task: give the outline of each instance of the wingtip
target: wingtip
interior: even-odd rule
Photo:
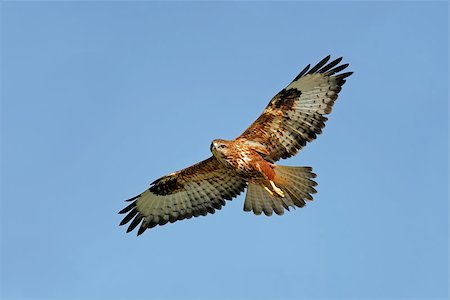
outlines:
[[[346,78],[350,76],[354,73],[352,70],[351,72],[347,72],[340,75],[341,78]]]
[[[118,212],[118,214],[124,214],[131,210],[136,206],[136,202],[133,202]]]
[[[331,55],[328,55],[320,61],[312,68],[311,68],[307,74],[313,74],[320,70],[323,66],[325,66],[330,59],[331,57]]]
[[[124,201],[128,202],[132,201],[140,197],[142,195],[140,194]]]
[[[131,222],[128,228],[127,229],[127,233],[132,231],[133,230],[140,224],[144,217],[141,213],[137,214]]]
[[[144,233],[147,228],[148,227],[141,226],[138,231],[136,236],[139,236]]]
[[[301,77],[307,73],[310,68],[311,65],[309,63],[294,79],[292,82],[296,81],[301,78]]]
[[[328,70],[324,73],[324,74],[328,76],[331,76],[336,74],[342,71],[348,67],[350,65],[347,63],[345,64],[343,64],[333,68],[334,69]],[[340,75],[335,75],[338,76]]]

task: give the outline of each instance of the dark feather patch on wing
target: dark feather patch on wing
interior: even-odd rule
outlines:
[[[150,191],[156,195],[162,195],[160,196],[169,195],[175,193],[180,190],[184,189],[184,185],[178,181],[179,180],[175,177],[165,176],[153,182],[151,188],[150,186]]]
[[[118,213],[128,213],[119,225],[124,225],[131,222],[126,232],[131,231],[140,225],[137,235],[141,235],[148,228],[152,228],[158,225],[163,225],[192,217],[203,216],[214,213],[225,205],[225,200],[230,200],[238,195],[245,190],[247,184],[246,180],[236,174],[234,170],[223,167],[214,156],[210,158],[183,170],[162,177],[154,181],[149,189],[137,196],[132,198],[133,202]]]
[[[271,101],[268,105],[276,109],[281,109],[288,110],[292,109],[293,103],[300,97],[301,93],[302,92],[296,89],[290,89],[288,90],[284,89],[278,93]]]

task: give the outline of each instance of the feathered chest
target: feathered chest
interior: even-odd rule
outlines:
[[[228,163],[237,171],[240,173],[247,173],[251,171],[252,169],[251,164],[252,166],[252,161],[256,160],[255,154],[257,153],[252,153],[252,151],[248,150],[243,150],[241,151],[236,151],[231,153],[225,158]]]
[[[262,158],[256,151],[247,146],[243,145],[229,145],[226,151],[224,151],[218,155],[216,155],[217,159],[224,165],[228,167],[233,169],[242,176],[248,177],[252,177],[261,172],[255,166],[257,162],[261,160]]]

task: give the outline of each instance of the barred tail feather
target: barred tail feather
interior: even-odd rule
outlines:
[[[318,184],[313,180],[311,179],[317,177],[312,171],[312,167],[299,167],[275,166],[274,169],[276,175],[274,181],[275,185],[283,191],[284,197],[277,195],[277,193],[271,193],[263,186],[253,183],[248,183],[248,189],[244,205],[244,211],[253,211],[256,215],[260,215],[263,211],[266,216],[271,216],[274,212],[279,215],[284,214],[284,209],[289,210],[290,207],[301,207],[305,206],[306,202],[313,200],[311,194],[317,193],[314,187]]]

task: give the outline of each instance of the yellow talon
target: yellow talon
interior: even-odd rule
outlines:
[[[274,194],[270,189],[265,186],[264,187],[264,188],[267,192],[273,196],[274,196]]]
[[[275,192],[276,193],[281,197],[285,197],[285,195],[283,191],[279,188],[277,187],[273,181],[270,181],[270,183],[272,187]],[[272,194],[273,196],[273,193]]]

